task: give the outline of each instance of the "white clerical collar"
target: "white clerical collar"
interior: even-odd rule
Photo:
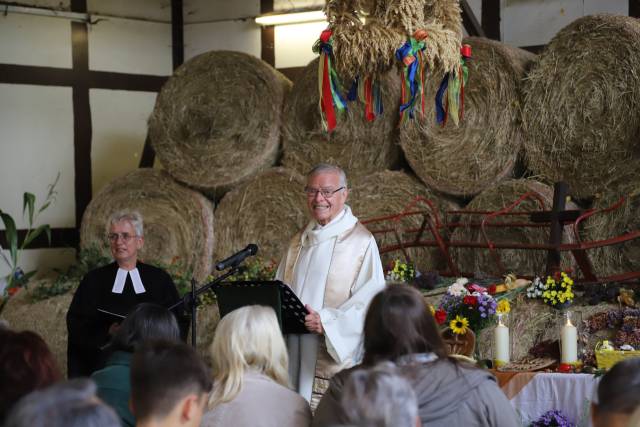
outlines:
[[[129,274],[132,280],[134,290],[136,294],[144,293],[146,291],[141,280],[137,267],[129,271],[119,268],[117,272],[112,290],[111,292],[120,294],[123,292],[127,276]]]
[[[339,214],[329,223],[317,229],[314,226],[318,223],[315,221],[311,221],[303,233],[302,245],[305,246],[314,245],[335,237],[354,227],[357,223],[357,218],[353,215],[349,206],[345,205],[343,211]]]

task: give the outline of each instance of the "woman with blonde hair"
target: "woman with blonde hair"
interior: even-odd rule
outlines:
[[[202,420],[202,427],[227,426],[246,427],[306,427],[310,425],[311,415],[308,403],[299,395],[290,389],[288,370],[288,357],[285,344],[274,311],[269,307],[253,305],[236,309],[221,319],[218,325],[211,349],[213,364],[214,386],[210,396],[208,410]]]

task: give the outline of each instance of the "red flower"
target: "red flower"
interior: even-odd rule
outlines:
[[[493,284],[488,287],[487,291],[489,295],[495,295],[496,293],[497,288],[495,284]]]
[[[12,296],[17,293],[20,289],[19,287],[11,287],[7,289],[7,292],[9,296]]]
[[[440,325],[442,325],[444,323],[445,323],[447,315],[444,309],[438,309],[435,313],[434,317],[435,317],[436,322]]]
[[[477,306],[478,302],[477,297],[475,296],[468,295],[463,298],[463,302],[466,306],[467,305],[474,307]]]

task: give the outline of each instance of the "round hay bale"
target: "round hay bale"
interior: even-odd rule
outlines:
[[[415,178],[401,171],[383,171],[353,180],[350,186],[349,198],[347,202],[351,207],[353,212],[361,221],[366,219],[401,213],[412,202],[416,196],[422,196],[432,201],[439,211],[440,219],[443,220],[444,211],[457,209],[458,205],[434,194]],[[421,272],[443,269],[446,261],[437,248],[426,247],[407,249],[408,254]],[[394,235],[389,233],[375,235],[379,250],[385,246],[398,244]],[[402,228],[420,228],[422,221],[422,216],[411,216],[399,223]],[[385,268],[395,259],[404,259],[403,253],[399,250],[381,255]],[[386,228],[392,224],[386,221],[382,223],[375,223],[368,226],[371,230]],[[422,240],[434,240],[427,227]],[[402,240],[415,237],[414,233],[408,233]]]
[[[399,154],[395,141],[397,137],[398,112],[400,97],[400,80],[396,71],[384,75],[381,80],[381,87],[384,109],[384,113],[372,122],[367,122],[364,115],[364,106],[361,101],[348,102],[348,112],[338,117],[336,129],[329,135],[323,128],[319,106],[318,83],[318,59],[314,59],[304,70],[296,81],[292,90],[285,100],[283,132],[283,165],[304,174],[318,163],[328,163],[337,164],[347,171],[349,176],[353,177],[387,169],[395,165]],[[351,83],[342,82],[346,85]]]
[[[291,84],[286,78],[262,60],[240,52],[214,51],[196,56],[179,67],[164,85],[158,97],[149,122],[149,137],[162,164],[171,175],[181,182],[210,194],[221,195],[240,182],[272,166],[276,161],[280,135],[281,114],[283,99]]]
[[[215,211],[216,233],[215,259],[220,260],[242,249],[249,243],[256,243],[259,248],[258,256],[264,259],[279,261],[287,247],[290,240],[307,222],[306,209],[306,198],[303,191],[305,180],[301,175],[294,171],[279,167],[271,169],[257,176],[248,182],[236,188],[225,195]]]
[[[121,209],[136,209],[143,215],[145,243],[139,258],[148,262],[158,262],[169,264],[177,257],[182,266],[193,275],[196,280],[202,280],[211,272],[212,254],[214,242],[213,227],[213,207],[211,202],[202,195],[179,184],[167,172],[151,169],[138,169],[112,181],[95,196],[84,213],[80,233],[82,249],[98,246],[105,254],[110,254],[109,246],[105,238],[107,222],[111,214]]]
[[[562,180],[569,184],[573,194],[578,197],[589,197],[609,187],[612,181],[634,173],[640,160],[640,144],[638,139],[640,120],[640,63],[636,60],[640,47],[640,23],[636,18],[610,15],[593,15],[578,19],[559,32],[540,55],[524,86],[523,126],[526,137],[525,152],[529,167],[535,174],[543,176],[553,182]]]
[[[601,197],[597,198],[593,207],[600,210],[615,205],[621,197],[625,197],[625,203],[618,208],[607,213],[593,215],[584,222],[587,240],[592,241],[607,239],[633,231],[640,230],[640,217],[638,213],[640,209],[640,180],[636,179]],[[594,249],[587,251],[597,276],[608,276],[633,271],[640,271],[640,238],[619,244]]]
[[[547,185],[533,180],[507,180],[484,191],[474,198],[464,209],[472,211],[496,211],[508,206],[514,202],[522,195],[528,192],[538,193],[544,203],[544,209],[551,209],[553,200],[553,189]],[[547,252],[540,250],[506,249],[496,249],[507,272],[511,272],[516,274],[533,276],[543,274],[546,267]],[[487,248],[458,248],[452,247],[451,253],[462,272],[470,273],[477,277],[496,276],[498,272],[493,257]],[[525,243],[548,243],[549,227],[487,227],[487,236],[495,243],[502,242]],[[481,229],[461,226],[453,232],[451,241],[485,242]],[[539,203],[528,198],[513,211],[533,211],[540,210]],[[523,221],[528,221],[529,218],[501,216],[494,219],[493,223]],[[483,217],[479,215],[461,215],[460,222],[471,222],[480,223]],[[574,264],[571,255],[564,252],[562,256],[562,267],[570,267]],[[563,243],[573,242],[573,236],[568,226],[564,226]],[[566,209],[577,209],[576,204],[569,202]]]
[[[405,121],[400,130],[400,144],[407,160],[418,177],[430,187],[438,191],[458,196],[474,195],[511,175],[522,143],[520,124],[520,82],[535,55],[520,49],[484,38],[470,37],[462,42],[472,45],[473,59],[469,64],[469,78],[464,94],[464,118],[457,126],[450,120],[442,127],[435,119],[435,105],[433,101],[440,79],[431,76],[426,93],[429,101],[425,103],[425,118]]]

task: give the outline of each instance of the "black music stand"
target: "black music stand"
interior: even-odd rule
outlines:
[[[261,305],[273,307],[283,334],[302,334],[309,333],[304,323],[305,317],[308,313],[304,305],[287,285],[280,281],[240,281],[236,282],[227,282],[214,285],[211,290],[216,294],[221,318],[233,310],[249,305]]]

